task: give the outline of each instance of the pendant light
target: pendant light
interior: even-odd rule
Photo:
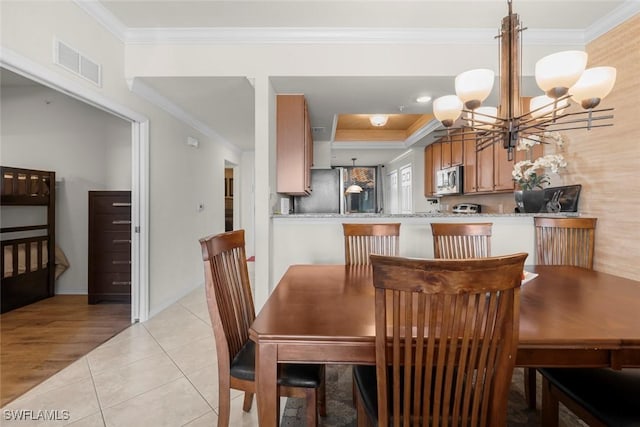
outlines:
[[[355,183],[355,179],[352,178],[352,183],[345,191],[346,194],[360,193],[363,191],[362,187],[361,187]],[[352,158],[353,166],[353,168],[355,168],[355,164],[356,158]],[[352,171],[352,175],[353,177],[353,173]]]

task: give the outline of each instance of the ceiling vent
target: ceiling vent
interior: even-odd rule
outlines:
[[[101,87],[101,65],[95,62],[83,55],[75,49],[56,39],[54,47],[54,62],[75,74],[84,78]]]

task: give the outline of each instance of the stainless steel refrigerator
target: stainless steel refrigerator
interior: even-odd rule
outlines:
[[[312,190],[309,196],[297,196],[293,197],[293,212],[301,214],[306,213],[344,213],[343,180],[342,168],[336,168],[332,169],[311,169],[311,186]]]

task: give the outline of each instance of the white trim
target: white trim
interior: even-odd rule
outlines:
[[[213,129],[194,117],[192,115],[145,83],[139,78],[127,79],[127,81],[130,91],[140,96],[165,111],[176,119],[197,130],[201,133],[219,142],[236,154],[240,153],[241,149],[237,146],[224,138]]]
[[[360,149],[364,150],[371,149],[403,149],[408,148],[405,142],[393,141],[366,141],[351,141],[347,142],[337,141],[333,141],[331,144],[331,148],[337,150],[356,150]]]
[[[584,41],[588,43],[601,36],[622,23],[628,20],[632,17],[640,12],[640,0],[627,0],[627,1],[600,19],[585,30]]]
[[[190,44],[231,43],[272,44],[286,43],[295,44],[302,43],[363,44],[370,43],[377,44],[404,43],[470,45],[492,45],[496,43],[494,37],[498,34],[495,28],[473,29],[447,28],[369,28],[347,27],[343,28],[321,27],[310,28],[280,27],[269,28],[261,27],[141,28],[129,28],[97,0],[73,0],[75,4],[91,16],[121,41],[127,44],[185,43]],[[528,29],[523,36],[523,44],[528,45],[561,45],[572,44],[583,45],[628,19],[640,10],[640,2],[636,0],[629,0],[585,30],[539,29]]]
[[[392,164],[401,160],[411,155],[412,155],[413,151],[411,149],[404,152],[388,162],[386,163],[388,164]]]
[[[127,27],[114,15],[97,0],[73,0],[76,5],[83,10],[109,31],[119,40],[124,43],[127,39]]]
[[[427,123],[422,127],[412,134],[405,140],[405,145],[410,146],[416,143],[432,133],[434,131],[442,127],[441,122],[436,119],[433,119]]]
[[[148,226],[149,222],[148,213],[148,189],[149,119],[145,116],[94,91],[65,78],[48,68],[7,48],[0,46],[0,66],[12,71],[94,107],[132,123],[132,128],[139,130],[132,134],[132,227],[138,227],[145,233],[132,233],[132,266],[138,266],[132,270],[132,300],[138,303],[132,303],[132,321],[145,321],[148,317],[148,297],[149,293],[148,270]],[[133,272],[137,272],[140,276],[135,276]]]

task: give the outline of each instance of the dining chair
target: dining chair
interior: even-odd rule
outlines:
[[[375,366],[356,366],[354,375],[358,392],[356,401],[358,426],[427,425],[504,426],[506,422],[508,393],[516,357],[519,328],[519,298],[522,270],[527,253],[520,253],[507,256],[458,260],[431,260],[371,255],[375,293]]]
[[[343,223],[344,242],[345,252],[345,265],[369,265],[369,254],[389,255],[391,256],[399,254],[399,243],[400,223],[357,224],[347,223]]]
[[[568,265],[581,267],[593,270],[593,265],[595,238],[596,218],[534,217],[535,230],[536,264],[541,265]],[[530,409],[536,409],[536,368],[524,368],[525,398]]]
[[[569,265],[593,269],[596,218],[580,218],[534,217],[536,248],[536,265]]]
[[[491,255],[491,245],[492,223],[431,223],[431,227],[433,239],[434,258],[457,259],[488,257]]]
[[[552,369],[542,368],[542,400],[541,425],[548,427],[558,427],[558,405],[560,401],[576,415],[592,427],[618,426],[623,427],[640,426],[640,369],[626,369],[616,370],[608,368],[568,368]]]
[[[230,388],[245,391],[243,410],[247,413],[251,408],[256,389],[255,382],[255,343],[249,339],[249,328],[255,317],[255,313],[247,267],[245,249],[244,230],[237,230],[200,239],[205,276],[205,286],[208,309],[213,329],[217,352],[219,384],[219,403],[218,426],[228,427],[230,416]],[[324,367],[320,365],[310,365],[293,364],[279,366],[278,389],[281,396],[304,398],[306,402],[306,425],[317,425],[318,406],[321,415],[326,415],[324,380]]]

